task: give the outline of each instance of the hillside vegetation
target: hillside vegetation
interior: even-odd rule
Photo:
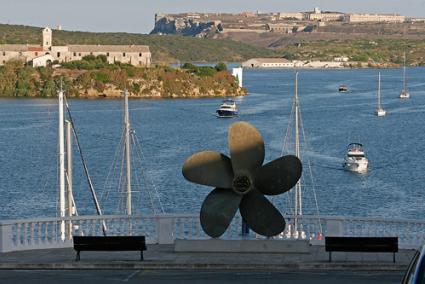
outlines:
[[[254,47],[247,44],[226,39],[219,40],[188,37],[172,35],[151,35],[124,33],[100,33],[63,31],[53,30],[53,45],[80,44],[122,45],[149,45],[152,57],[154,63],[185,62],[192,62],[196,61],[203,62],[236,61],[242,61],[254,57],[271,57],[276,56],[274,51],[259,47]],[[41,35],[41,28],[25,26],[0,24],[0,44],[40,44],[42,40]]]
[[[228,72],[225,64],[220,63],[213,67],[206,66],[198,67],[191,64],[184,64],[183,68],[160,67],[146,68],[141,68],[119,63],[115,64],[108,64],[105,56],[86,56],[80,61],[75,61],[63,64],[61,68],[42,67],[38,68],[32,68],[19,61],[10,61],[0,68],[0,96],[33,97],[55,97],[61,84],[69,97],[120,97],[124,89],[128,89],[131,97],[148,98],[172,98],[195,97],[222,97],[246,95],[246,90],[239,87],[235,78]]]
[[[378,65],[398,65],[403,64],[404,56],[406,52],[406,63],[410,65],[419,66],[425,66],[425,40],[413,39],[406,40],[400,39],[379,39],[375,40],[359,39],[354,39],[350,40],[334,40],[322,41],[300,42],[301,43],[282,45],[276,49],[283,57],[290,59],[309,60],[318,60],[327,61],[340,56],[347,56],[352,61],[364,63],[369,63],[373,66]]]
[[[422,32],[425,28],[420,25],[409,26],[408,30],[405,25],[386,25],[382,24],[372,29],[373,25],[348,25],[334,24],[312,33],[299,33],[287,35],[276,33],[251,34],[247,33],[235,33],[231,35],[227,34],[229,38],[215,39],[205,39],[175,35],[151,35],[120,33],[93,33],[89,32],[53,31],[53,45],[80,44],[136,44],[149,45],[152,53],[154,63],[187,62],[202,62],[243,61],[253,57],[284,57],[289,59],[310,60],[332,60],[336,57],[345,56],[362,66],[379,66],[384,67],[400,65],[403,61],[403,55],[405,51],[408,65],[419,66],[425,65],[425,38]],[[0,43],[18,43],[39,44],[41,40],[41,28],[25,26],[0,24]],[[406,35],[400,35],[401,30],[407,30]]]

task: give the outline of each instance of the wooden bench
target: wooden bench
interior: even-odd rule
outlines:
[[[393,252],[393,261],[395,264],[395,253],[398,252],[398,237],[325,237],[325,250],[329,252],[329,262],[333,261],[332,260],[332,251],[355,252]]]
[[[80,261],[80,252],[83,251],[141,251],[141,260],[143,260],[143,251],[147,250],[145,240],[145,236],[73,236],[74,248],[77,252],[76,261]]]

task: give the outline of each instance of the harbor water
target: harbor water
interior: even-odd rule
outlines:
[[[304,130],[309,147],[303,150],[304,158],[310,158],[319,213],[325,215],[350,215],[376,217],[422,219],[425,214],[424,174],[425,170],[425,68],[408,68],[407,73],[411,99],[403,100],[398,98],[402,86],[400,69],[381,70],[382,105],[387,111],[387,117],[375,117],[378,70],[372,69],[346,70],[301,70],[299,76],[299,94]],[[138,200],[133,207],[134,212],[146,213],[150,204],[160,211],[160,206],[152,201],[152,195],[159,197],[165,213],[196,213],[211,188],[190,183],[182,177],[181,168],[185,159],[193,153],[204,150],[216,150],[228,155],[227,130],[230,124],[239,120],[250,122],[261,132],[265,141],[266,161],[270,161],[280,156],[287,126],[290,118],[294,86],[294,70],[244,70],[244,85],[248,90],[249,96],[236,99],[240,114],[236,119],[217,119],[214,112],[221,102],[222,98],[204,99],[130,100],[130,120],[143,152],[141,164],[137,167],[139,177],[148,182],[140,184],[141,191],[146,186],[149,191],[142,194],[135,190],[134,194]],[[14,219],[57,215],[58,198],[57,141],[57,103],[55,99],[0,99],[0,219]],[[118,201],[105,181],[110,180],[114,158],[120,151],[117,147],[122,133],[123,101],[104,99],[69,99],[69,105],[89,172],[105,213],[117,213]],[[74,151],[74,195],[79,215],[96,214],[77,151]],[[342,164],[347,144],[352,142],[362,143],[369,161],[369,172],[360,175],[342,170]],[[317,214],[312,186],[304,188],[304,214]],[[286,193],[272,199],[284,214],[288,212],[284,199]],[[349,93],[337,93],[340,84],[348,85]],[[303,176],[310,172],[305,162]]]

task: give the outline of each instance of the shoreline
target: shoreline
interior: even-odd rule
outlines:
[[[188,100],[195,99],[193,100],[214,99],[236,98],[240,98],[247,97],[248,93],[244,95],[230,96],[198,96],[176,97],[147,97],[129,96],[128,98],[131,100],[184,100]],[[86,97],[80,96],[78,97],[67,97],[67,99],[78,100],[122,100],[123,96],[119,96],[109,97],[105,96],[91,97]],[[24,100],[31,99],[57,99],[57,96],[53,97],[31,96],[0,96],[0,100],[7,99],[20,99]],[[66,90],[65,93],[66,95]]]

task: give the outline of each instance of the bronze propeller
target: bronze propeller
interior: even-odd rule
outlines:
[[[263,139],[257,129],[247,122],[236,122],[229,127],[228,142],[230,153],[230,158],[221,153],[213,151],[204,151],[193,154],[185,161],[182,171],[184,178],[195,183],[215,187],[213,191],[207,196],[202,205],[200,216],[201,225],[206,234],[214,238],[220,237],[226,230],[230,224],[238,208],[243,219],[254,232],[266,236],[273,236],[282,232],[285,228],[285,222],[283,216],[264,195],[278,195],[291,189],[301,177],[302,167],[300,160],[296,157],[291,155],[281,157],[262,166],[265,154]]]

